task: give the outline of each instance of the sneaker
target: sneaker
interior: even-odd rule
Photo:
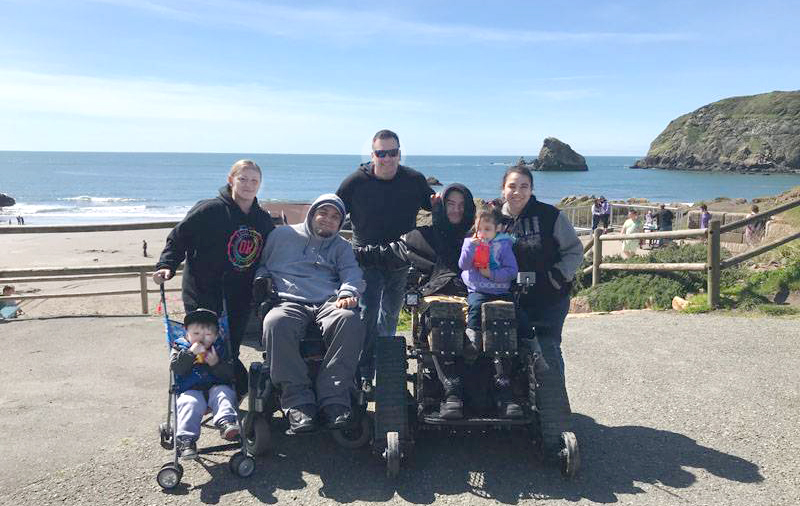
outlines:
[[[197,453],[196,438],[189,436],[176,436],[176,446],[178,457],[182,460],[193,460],[197,458]]]
[[[322,408],[322,411],[326,421],[326,427],[332,429],[340,429],[348,427],[352,419],[352,413],[348,406],[333,404],[332,405],[328,405]]]
[[[451,394],[447,396],[445,400],[441,402],[440,406],[439,415],[440,418],[450,420],[463,418],[463,403],[460,397]]]
[[[510,381],[507,377],[503,376],[495,379],[495,387],[496,391],[495,396],[498,415],[500,418],[515,419],[522,418],[524,414],[520,405],[514,402]]]
[[[374,389],[373,385],[372,380],[367,378],[363,378],[361,381],[361,388],[364,392],[365,394],[369,396],[373,394],[374,393]]]
[[[237,439],[240,433],[240,428],[238,423],[233,419],[220,419],[216,425],[222,438],[228,441],[233,441]]]
[[[290,426],[291,431],[297,433],[315,431],[316,406],[313,404],[305,404],[300,406],[287,409],[287,416]]]

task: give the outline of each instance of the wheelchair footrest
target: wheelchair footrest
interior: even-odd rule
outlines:
[[[407,439],[409,435],[408,426],[408,392],[406,382],[406,368],[405,341],[403,337],[380,337],[376,339],[376,376],[375,399],[375,437],[376,445],[386,447],[386,433],[391,432],[398,432],[401,440]]]
[[[461,303],[450,301],[432,301],[426,311],[427,326],[430,330],[428,338],[429,348],[431,352],[439,354],[446,354],[458,356],[462,355],[465,327],[463,310]]]
[[[503,301],[493,301],[484,303],[481,308],[483,332],[483,348],[485,353],[492,354],[507,354],[516,353],[517,349],[517,326],[515,309],[513,302]]]

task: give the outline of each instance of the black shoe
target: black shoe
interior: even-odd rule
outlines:
[[[181,460],[193,460],[197,458],[197,453],[196,438],[189,436],[176,436],[176,445],[178,456]]]
[[[287,417],[289,421],[291,431],[297,433],[314,431],[315,427],[316,406],[312,404],[304,404],[287,410]]]
[[[352,420],[352,413],[349,407],[343,405],[333,404],[332,405],[328,405],[322,408],[322,411],[326,421],[326,427],[332,429],[342,429],[348,427]]]
[[[372,380],[367,378],[363,378],[361,381],[361,388],[368,397],[374,394],[374,388],[372,382]]]
[[[461,398],[456,395],[448,395],[445,400],[441,402],[440,406],[439,415],[440,418],[450,420],[463,418],[463,404]]]
[[[520,405],[514,402],[510,381],[507,377],[503,376],[495,379],[495,394],[498,416],[502,418],[513,419],[522,418],[524,414]]]

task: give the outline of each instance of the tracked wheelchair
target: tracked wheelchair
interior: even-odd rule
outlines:
[[[247,401],[248,413],[244,418],[242,427],[245,452],[250,456],[264,455],[270,448],[272,430],[277,427],[281,427],[281,420],[273,415],[280,410],[280,394],[279,387],[271,382],[269,360],[266,351],[261,361],[251,363],[249,369]],[[352,418],[349,426],[339,429],[328,429],[321,426],[311,433],[326,431],[331,433],[334,440],[340,445],[347,448],[358,448],[370,443],[372,435],[372,422],[367,414],[367,401],[365,393],[358,386],[354,377],[350,390]],[[320,328],[312,323],[308,325],[305,334],[300,341],[300,351],[309,372],[309,376],[314,383],[324,357],[326,349]],[[262,325],[268,311],[280,301],[269,277],[261,277],[254,280],[253,299],[258,308],[257,315]],[[286,435],[295,435],[290,427],[285,429]]]
[[[461,430],[474,431],[523,429],[534,448],[547,462],[557,462],[563,475],[573,477],[580,466],[578,443],[574,434],[568,430],[570,412],[563,376],[557,367],[542,367],[539,363],[539,346],[534,342],[536,322],[531,322],[532,334],[529,339],[518,339],[514,303],[503,301],[487,302],[482,305],[482,349],[472,365],[462,369],[464,416],[458,419],[444,419],[437,413],[445,395],[443,363],[463,356],[465,337],[464,303],[451,297],[424,297],[413,290],[406,295],[406,307],[412,314],[412,338],[409,346],[403,337],[379,338],[376,342],[376,373],[374,446],[385,459],[389,477],[399,474],[401,462],[410,452],[418,432],[425,430],[454,431]],[[492,385],[504,373],[500,366],[505,362],[514,397],[522,409],[522,416],[514,418],[499,417],[493,412],[494,404]],[[533,273],[520,272],[515,290],[522,292],[533,284]],[[416,361],[415,373],[406,375],[407,360]],[[552,365],[559,359],[546,351],[544,358]]]

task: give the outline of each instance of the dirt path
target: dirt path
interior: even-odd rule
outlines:
[[[654,506],[668,504],[791,505],[800,495],[800,392],[800,357],[797,353],[798,320],[759,319],[644,311],[568,318],[564,344],[575,425],[583,455],[582,473],[571,483],[538,462],[523,434],[474,434],[452,438],[439,434],[423,436],[397,482],[386,480],[382,463],[367,450],[352,452],[337,447],[328,437],[275,438],[275,453],[258,461],[255,475],[249,479],[234,478],[226,467],[232,451],[216,453],[186,467],[184,485],[171,495],[159,490],[154,474],[169,455],[159,447],[156,428],[165,410],[167,370],[162,325],[156,317],[68,318],[0,323],[4,352],[0,364],[6,387],[0,396],[4,416],[0,417],[0,504],[252,504],[275,503],[314,504],[386,502],[393,504],[425,504],[530,503],[544,499],[550,504],[618,503]],[[205,430],[200,446],[220,444],[216,432]],[[248,348],[246,361],[259,357]]]

